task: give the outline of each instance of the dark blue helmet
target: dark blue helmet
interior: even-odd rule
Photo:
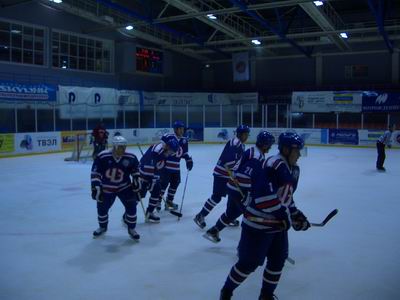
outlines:
[[[275,143],[275,139],[273,135],[267,131],[261,131],[257,136],[256,142],[256,146],[259,147],[267,146],[271,146]]]
[[[244,133],[250,133],[250,128],[246,125],[239,125],[241,126],[237,127],[236,132],[236,136],[238,136]]]
[[[179,128],[185,128],[185,125],[183,121],[178,120],[173,123],[173,127],[174,129]]]
[[[173,136],[171,136],[164,138],[163,136],[162,140],[166,143],[165,144],[169,146],[170,150],[174,152],[174,153],[178,151],[180,147],[178,140]]]
[[[300,151],[304,146],[304,141],[298,134],[291,132],[286,132],[281,134],[280,134],[278,142],[278,147],[280,151],[282,150],[284,146],[288,147],[290,151],[293,148],[298,148]]]

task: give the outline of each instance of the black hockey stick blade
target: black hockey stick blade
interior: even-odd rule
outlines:
[[[179,217],[177,218],[181,218],[183,216],[182,213],[176,211],[170,210],[169,212],[173,215]]]
[[[322,227],[326,225],[338,212],[338,209],[334,209],[334,210],[330,212],[324,220],[320,223],[311,223],[310,222],[311,226]]]
[[[288,256],[286,259],[290,264],[295,265],[295,260]]]

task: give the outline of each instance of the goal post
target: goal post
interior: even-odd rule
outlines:
[[[90,133],[78,133],[74,136],[73,147],[72,152],[70,156],[64,159],[66,161],[85,161],[92,158],[93,146],[92,142],[91,135]]]

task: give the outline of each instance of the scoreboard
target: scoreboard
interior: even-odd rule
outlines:
[[[163,72],[163,52],[152,49],[147,48],[137,47],[136,50],[136,70],[142,72],[158,74],[162,74]]]

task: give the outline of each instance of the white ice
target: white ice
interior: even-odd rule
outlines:
[[[109,230],[104,238],[92,239],[92,231],[97,228],[96,204],[90,197],[90,163],[63,162],[66,153],[15,158],[0,159],[0,299],[58,300],[93,299],[99,300],[190,299],[218,299],[220,290],[231,267],[236,261],[236,250],[241,228],[228,228],[221,233],[222,241],[216,245],[202,237],[203,232],[192,221],[193,215],[199,211],[212,190],[212,170],[223,145],[191,145],[191,153],[194,159],[194,170],[190,173],[181,221],[165,211],[160,224],[144,224],[143,212],[138,205],[138,230],[142,238],[137,245],[128,238],[127,231],[121,224],[122,204],[117,200],[110,213]],[[399,225],[400,199],[398,191],[400,180],[400,156],[398,150],[387,151],[386,173],[378,173],[375,169],[376,149],[309,147],[308,156],[300,159],[301,173],[299,186],[295,198],[298,207],[314,222],[319,222],[334,208],[339,208],[339,214],[324,228],[312,228],[305,232],[290,231],[290,256],[297,262],[294,266],[287,263],[276,292],[280,300],[298,299],[305,300],[349,299],[353,300],[400,299],[400,244]],[[256,300],[262,283],[261,267],[235,291],[233,299]],[[206,219],[208,227],[214,223],[225,208],[225,199]],[[182,182],[175,200],[180,204],[183,188]],[[131,148],[136,155],[140,154],[136,148]],[[187,172],[182,171],[183,183]],[[276,153],[275,147],[270,153]]]

